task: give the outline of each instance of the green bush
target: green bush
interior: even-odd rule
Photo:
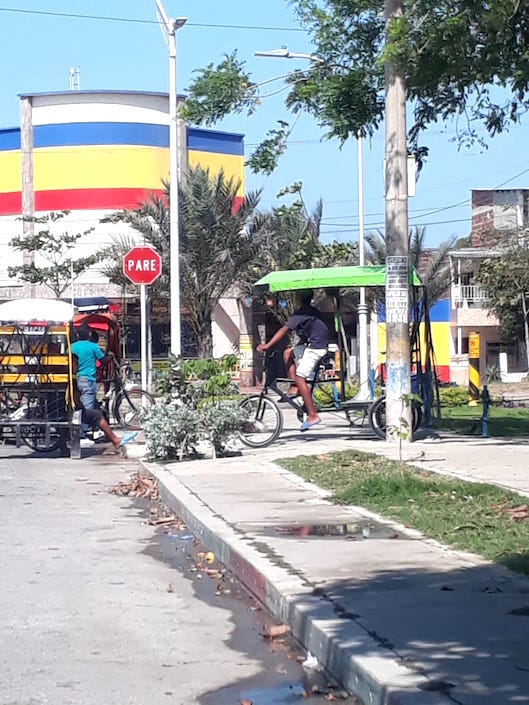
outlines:
[[[215,403],[206,405],[200,409],[200,418],[201,424],[209,440],[212,444],[217,455],[222,455],[226,450],[226,445],[238,432],[242,424],[247,418],[246,412],[241,408],[238,401],[222,400]]]
[[[240,409],[238,390],[231,377],[231,372],[236,362],[236,357],[232,355],[216,360],[182,360],[171,356],[169,369],[160,377],[157,390],[163,398],[162,402],[144,412],[144,429],[146,437],[148,457],[157,460],[170,460],[197,457],[197,447],[200,442],[209,441],[213,447],[215,454],[223,454],[229,441],[235,436],[246,418],[245,412]]]
[[[196,454],[196,447],[200,439],[200,416],[198,411],[186,405],[180,405],[174,402],[153,405],[144,412],[143,427],[146,438],[147,454],[150,459],[157,460],[181,460],[186,457]]]
[[[336,385],[329,383],[323,383],[315,388],[313,394],[313,399],[316,407],[319,408],[333,404],[335,400],[334,397],[333,387],[336,386],[336,390],[339,397],[340,397],[340,383],[336,383]],[[350,384],[346,384],[345,389],[345,396],[346,400],[354,397],[358,392],[358,385]]]
[[[441,407],[453,407],[462,406],[468,404],[468,400],[469,396],[467,388],[457,387],[441,387],[439,390],[439,395]]]

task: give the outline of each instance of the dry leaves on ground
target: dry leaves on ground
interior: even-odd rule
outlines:
[[[272,639],[279,638],[285,636],[290,633],[290,626],[283,624],[281,625],[277,625],[265,626],[263,636],[268,639]]]
[[[158,496],[157,483],[154,479],[138,474],[132,475],[128,482],[122,482],[109,488],[107,492],[120,496],[126,496],[138,498],[156,499]]]

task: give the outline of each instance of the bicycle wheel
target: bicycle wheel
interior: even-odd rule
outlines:
[[[36,426],[24,427],[24,432],[21,437],[23,443],[36,452],[51,453],[58,449],[62,444],[63,438],[60,431],[57,427],[50,426],[48,439],[46,439],[46,431],[44,426],[40,425],[34,425]]]
[[[386,399],[383,395],[372,404],[369,410],[369,423],[375,435],[381,439],[385,440],[386,436]]]
[[[156,403],[152,395],[138,387],[138,388],[127,389],[123,388],[118,394],[114,403],[113,412],[115,418],[118,423],[129,428],[136,429],[140,429],[141,413],[142,409],[147,409],[152,407]]]
[[[386,397],[382,396],[369,408],[369,421],[372,429],[378,437],[385,440],[386,436]],[[420,425],[422,418],[422,408],[420,403],[412,400],[412,432],[415,433]]]
[[[247,412],[247,419],[243,424],[239,432],[239,436],[242,442],[249,447],[254,448],[263,448],[268,446],[275,441],[282,431],[283,421],[282,413],[277,404],[271,399],[267,397],[259,395],[253,395],[246,398],[240,403],[240,407]]]

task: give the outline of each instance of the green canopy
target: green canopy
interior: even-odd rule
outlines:
[[[371,266],[349,266],[322,268],[276,271],[271,272],[257,282],[256,286],[267,287],[268,291],[273,292],[296,290],[327,288],[368,287],[385,286],[386,274],[384,265],[373,265]],[[414,269],[410,268],[410,284],[419,287],[422,283]]]

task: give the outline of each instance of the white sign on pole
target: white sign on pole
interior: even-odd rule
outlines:
[[[404,256],[387,256],[386,261],[386,323],[408,323],[409,313],[408,293],[409,289],[408,280],[409,275],[408,266],[408,257]]]

